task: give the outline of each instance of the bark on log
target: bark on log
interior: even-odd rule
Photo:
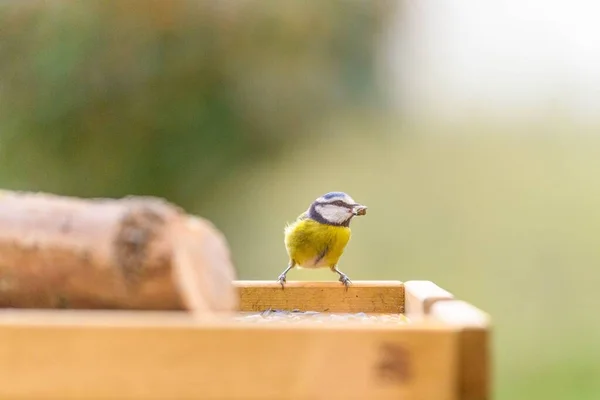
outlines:
[[[0,307],[37,308],[184,310],[202,313],[237,309],[238,298],[233,282],[235,275],[225,238],[208,221],[188,215],[179,208],[160,199],[148,197],[129,197],[121,199],[83,199],[46,194],[1,191],[0,196]]]

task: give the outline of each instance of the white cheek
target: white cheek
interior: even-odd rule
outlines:
[[[334,206],[330,205],[326,205],[322,206],[317,206],[316,211],[320,213],[323,218],[328,221],[334,223],[341,223],[347,220],[351,216],[351,212],[347,208]]]

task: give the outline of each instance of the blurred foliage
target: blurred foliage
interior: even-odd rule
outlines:
[[[382,26],[385,7],[361,1],[296,2],[274,1],[171,1],[91,0],[87,1],[9,2],[0,7],[0,73],[3,77],[0,93],[1,186],[12,188],[42,190],[85,196],[118,196],[126,194],[155,194],[187,206],[195,199],[210,196],[211,184],[263,157],[273,157],[285,145],[310,132],[312,124],[345,108],[368,104],[376,95],[374,80],[375,41]]]

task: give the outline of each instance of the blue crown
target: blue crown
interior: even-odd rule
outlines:
[[[347,195],[343,192],[330,192],[321,197],[327,200],[328,200],[339,197],[342,198],[343,198]]]

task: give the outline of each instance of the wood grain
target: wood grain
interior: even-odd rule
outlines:
[[[459,343],[459,375],[458,394],[460,400],[487,400],[491,398],[491,378],[490,319],[487,314],[469,303],[464,301],[454,300],[434,304],[431,309],[431,317],[435,320],[449,326],[456,326],[461,328]]]
[[[458,363],[458,330],[454,327],[434,325],[362,326],[354,324],[343,326],[300,326],[245,324],[226,319],[194,318],[182,313],[104,312],[49,311],[45,312],[0,313],[0,398],[8,400],[21,399],[145,399],[359,399],[458,400],[455,373]]]
[[[269,308],[285,310],[291,310],[348,313],[364,312],[369,313],[404,313],[404,284],[399,281],[356,281],[347,289],[338,282],[288,282],[283,290],[276,281],[237,281],[233,283],[238,289],[240,297],[240,311],[263,311]]]
[[[405,314],[412,320],[422,319],[429,313],[431,308],[436,302],[454,299],[454,296],[431,281],[421,280],[416,280],[412,281],[408,281],[404,283],[405,289]]]
[[[84,199],[40,193],[28,193],[1,191],[0,197],[0,307],[35,308],[48,308],[163,309],[170,310],[193,309],[199,312],[236,309],[237,294],[231,283],[235,274],[224,238],[208,221],[188,215],[177,207],[160,199],[143,197],[130,197],[122,199]]]

